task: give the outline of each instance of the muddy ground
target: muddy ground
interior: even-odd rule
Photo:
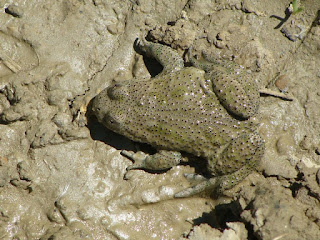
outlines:
[[[154,0],[55,0],[16,0],[0,0],[0,196],[0,239],[202,239],[320,239],[320,130],[320,0],[301,1],[304,10],[290,15],[288,0],[200,0]],[[192,46],[195,52],[205,51],[218,58],[231,59],[247,68],[255,76],[260,88],[286,94],[291,100],[261,94],[261,105],[255,120],[260,123],[259,132],[266,141],[266,151],[258,171],[251,174],[240,184],[217,199],[201,196],[174,200],[173,194],[191,185],[182,174],[195,172],[191,166],[177,166],[164,173],[151,173],[140,170],[130,172],[126,181],[123,177],[131,161],[120,155],[120,149],[136,149],[135,144],[107,130],[85,113],[87,103],[114,79],[120,81],[138,77],[149,76],[143,57],[135,52],[133,46],[135,39],[147,35],[150,40],[172,46],[188,61],[185,51]]]

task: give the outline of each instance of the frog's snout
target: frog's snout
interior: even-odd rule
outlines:
[[[114,83],[105,89],[96,96],[92,101],[91,110],[93,114],[97,117],[98,121],[104,124],[108,128],[116,132],[121,132],[122,126],[125,121],[127,117],[127,112],[120,107],[126,102],[129,95],[127,86],[123,84],[119,83]]]
[[[101,106],[106,106],[106,103],[108,102],[104,101],[108,99],[103,98],[103,96],[104,95],[100,94],[93,99],[91,104],[91,108],[90,108],[92,113],[96,116],[99,121],[102,119],[104,114],[102,108],[101,110]]]

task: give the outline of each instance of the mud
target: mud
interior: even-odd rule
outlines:
[[[119,1],[97,0],[19,1],[0,0],[0,150],[0,239],[227,239],[320,239],[320,124],[319,120],[320,88],[320,4],[319,0],[301,1],[304,10],[296,14],[288,12],[289,1],[255,1],[251,0],[215,1],[182,0],[178,1]],[[204,196],[182,199],[174,199],[173,194],[191,185],[182,174],[196,171],[193,167],[181,165],[163,173],[152,173],[138,170],[130,172],[124,181],[125,168],[132,163],[120,155],[120,149],[136,149],[135,145],[128,140],[116,135],[105,129],[86,113],[86,107],[91,99],[114,79],[119,81],[150,75],[145,65],[145,59],[136,53],[133,47],[135,39],[146,35],[151,40],[164,43],[176,48],[188,63],[186,52],[192,45],[195,53],[205,52],[222,59],[232,59],[245,67],[255,75],[260,88],[293,95],[293,102],[262,94],[259,112],[255,120],[260,123],[259,131],[266,141],[266,150],[259,171],[250,175],[240,184],[217,199]]]

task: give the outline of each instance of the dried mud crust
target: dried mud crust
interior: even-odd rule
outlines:
[[[303,1],[304,10],[298,14],[286,16],[287,1],[175,1],[174,6],[171,1],[31,1],[1,1],[0,26],[0,206],[0,239],[281,239],[319,239],[320,201],[320,124],[318,120],[320,99],[319,83],[320,1]],[[92,120],[85,126],[86,118],[82,118],[86,103],[114,79],[122,80],[149,75],[142,57],[135,54],[133,43],[136,38],[143,36],[147,33],[149,39],[167,44],[176,49],[188,61],[185,51],[192,46],[196,54],[203,51],[218,58],[231,59],[249,70],[255,76],[260,87],[291,94],[295,100],[287,101],[267,96],[262,96],[259,112],[256,117],[260,124],[259,132],[266,141],[266,152],[262,161],[259,173],[252,174],[243,182],[225,194],[231,197],[216,200],[202,197],[183,199],[173,199],[173,194],[189,185],[182,174],[194,172],[193,167],[179,166],[160,174],[138,171],[128,174],[129,180],[123,180],[125,169],[131,162],[119,155],[120,150],[134,148],[130,142],[106,130]]]

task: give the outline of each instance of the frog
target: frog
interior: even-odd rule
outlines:
[[[124,150],[120,153],[134,162],[126,170],[142,169],[154,171],[165,171],[184,162],[183,152],[206,162],[205,167],[209,175],[205,177],[194,174],[185,175],[189,179],[202,179],[198,183],[174,194],[176,198],[191,196],[210,189],[218,195],[232,188],[239,183],[251,173],[256,170],[264,153],[264,141],[257,131],[257,123],[251,120],[258,110],[260,97],[256,81],[248,71],[233,61],[214,58],[203,53],[200,58],[193,56],[191,46],[188,52],[190,66],[186,66],[183,59],[176,50],[164,44],[152,42],[144,38],[136,40],[135,46],[144,54],[153,58],[162,65],[163,69],[159,74],[151,78],[136,78],[125,81],[115,81],[102,91],[92,100],[91,111],[102,124],[110,130],[126,137],[134,142],[147,143],[156,149],[156,153],[150,154],[140,151],[136,152]]]

